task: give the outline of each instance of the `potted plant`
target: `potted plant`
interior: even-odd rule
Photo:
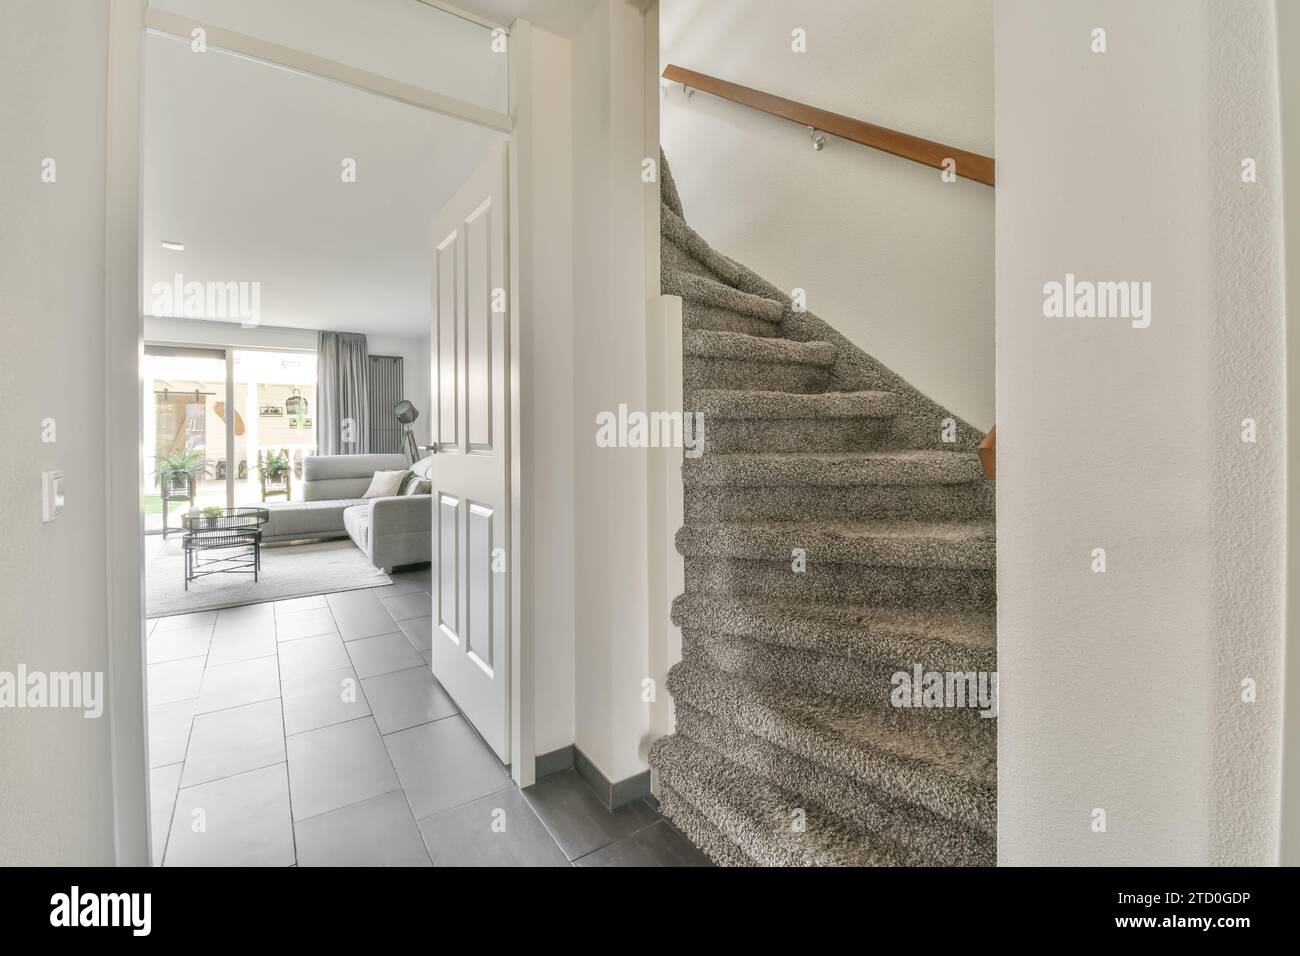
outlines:
[[[195,482],[200,477],[210,476],[210,464],[199,451],[170,452],[158,460],[157,476],[165,498],[193,498]]]
[[[204,525],[208,527],[212,527],[216,525],[217,520],[222,516],[224,509],[218,506],[207,506],[202,509],[202,514],[204,518]]]

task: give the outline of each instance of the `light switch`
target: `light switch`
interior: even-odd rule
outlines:
[[[64,507],[63,472],[59,471],[49,471],[43,473],[43,522],[50,522],[62,514]]]

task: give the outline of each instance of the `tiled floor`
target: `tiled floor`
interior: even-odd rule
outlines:
[[[704,857],[641,800],[609,813],[571,769],[552,775],[520,793],[497,758],[470,727],[428,669],[432,636],[428,568],[395,573],[389,586],[157,619],[148,628],[149,741],[155,864],[169,865],[365,865],[650,866],[709,865]]]

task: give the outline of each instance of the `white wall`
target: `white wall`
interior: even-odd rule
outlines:
[[[999,861],[1004,864],[1264,864],[1277,859],[1283,561],[1283,343],[1278,125],[1273,5],[1270,1],[1104,0],[1067,4],[998,0],[996,15],[998,186],[997,225],[997,350],[999,629]],[[1069,273],[1085,278],[1152,282],[1152,322],[1145,330],[1122,320],[1044,318],[1042,286]],[[1259,182],[1241,183],[1241,157],[1258,160]],[[1090,52],[1091,30],[1106,28],[1108,52]],[[1238,438],[1246,416],[1259,422],[1255,445]],[[1258,682],[1257,703],[1241,702],[1242,679]],[[1107,572],[1092,572],[1093,548],[1106,548]],[[1096,807],[1106,812],[1106,833],[1091,830]]]
[[[687,221],[712,245],[784,289],[805,288],[810,310],[955,414],[986,430],[993,422],[993,189],[963,180],[944,185],[937,170],[832,137],[821,152],[812,151],[807,129],[703,93],[688,101],[677,84],[662,89],[662,140],[682,197]],[[983,155],[993,155],[992,0],[821,0],[815,4],[790,0],[661,0],[660,60]],[[791,30],[806,30],[807,53],[791,52]]]
[[[600,448],[595,444],[596,414],[617,409],[620,403],[643,410],[646,396],[646,335],[644,199],[639,165],[645,154],[642,85],[643,20],[636,9],[618,0],[598,3],[573,41],[574,338],[575,580],[576,744],[610,780],[619,781],[646,770],[650,707],[641,700],[641,683],[648,674],[647,589],[647,476],[645,450]]]
[[[571,43],[566,39],[533,27],[529,32],[527,111],[530,118],[522,147],[528,168],[516,171],[525,178],[530,206],[519,248],[530,255],[530,263],[521,263],[525,300],[521,315],[521,333],[531,358],[521,378],[521,411],[526,468],[524,473],[525,543],[531,592],[528,598],[532,645],[535,754],[543,755],[575,743],[574,616],[575,612],[574,537],[575,496],[573,224]]]
[[[0,433],[4,449],[0,467],[0,670],[108,672],[110,665],[106,614],[105,431],[105,150],[108,5],[61,0],[18,0],[5,6],[5,28],[0,33],[0,123],[6,141],[0,159],[0,286],[4,291],[0,332]],[[3,709],[0,722],[0,865],[111,865],[115,860],[109,716],[86,720],[79,710]],[[67,478],[67,511],[52,524],[41,523],[40,471],[61,467]],[[57,182],[41,182],[41,163],[48,156],[57,162]],[[57,443],[42,443],[42,420],[55,419]],[[137,785],[143,824],[143,767]]]
[[[1287,436],[1288,502],[1287,511],[1288,557],[1286,684],[1283,787],[1281,864],[1291,866],[1300,865],[1300,560],[1293,556],[1300,554],[1300,5],[1292,3],[1278,6],[1280,111],[1282,120],[1285,197],[1286,275],[1288,328],[1287,340],[1288,394]]]

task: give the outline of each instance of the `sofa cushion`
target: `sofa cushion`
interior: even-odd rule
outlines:
[[[396,496],[404,478],[410,472],[404,470],[381,470],[375,472],[370,484],[361,498],[367,499]]]
[[[303,498],[307,501],[327,501],[345,499],[360,499],[365,493],[377,471],[408,468],[408,456],[398,454],[383,454],[308,456],[303,461]]]
[[[333,535],[337,536],[347,533],[342,515],[346,509],[360,503],[359,497],[339,500],[315,501],[291,501],[269,502],[264,504],[269,516],[267,524],[263,528],[264,539],[302,538]]]
[[[369,553],[370,519],[370,506],[367,502],[350,506],[343,511],[343,521],[346,532],[356,545],[364,552]]]

